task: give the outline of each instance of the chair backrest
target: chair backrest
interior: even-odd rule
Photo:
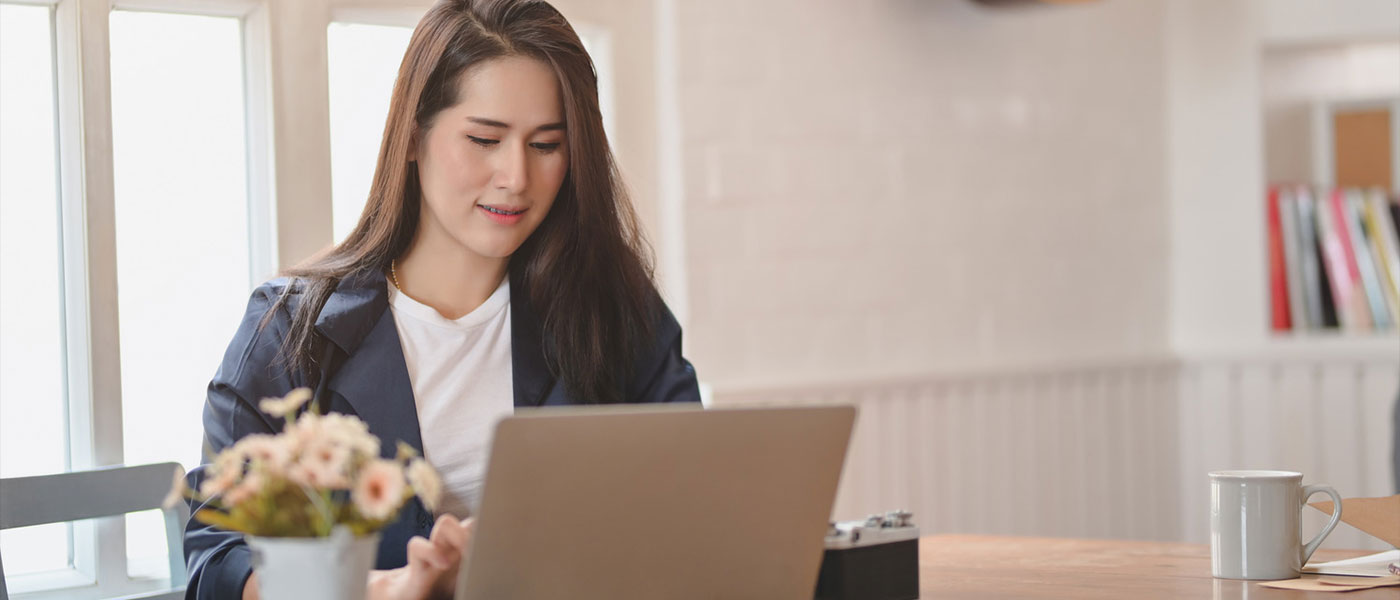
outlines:
[[[183,531],[189,515],[188,505],[182,501],[167,510],[161,506],[171,486],[175,470],[181,465],[170,462],[135,466],[121,466],[49,475],[0,479],[0,529],[5,529],[123,515],[129,513],[160,508],[164,513],[171,587],[182,588],[188,583],[183,553]],[[9,600],[3,567],[0,563],[0,600]]]

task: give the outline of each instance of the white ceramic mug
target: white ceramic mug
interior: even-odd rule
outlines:
[[[1338,524],[1342,509],[1341,498],[1333,488],[1323,485],[1302,486],[1302,473],[1285,471],[1250,471],[1211,471],[1211,550],[1213,575],[1218,578],[1256,580],[1272,580],[1297,578],[1302,567],[1325,538]],[[1335,504],[1330,520],[1318,535],[1305,545],[1301,544],[1300,527],[1301,513],[1308,498],[1318,492],[1329,494]]]

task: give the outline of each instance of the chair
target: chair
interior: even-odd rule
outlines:
[[[4,529],[124,515],[128,513],[159,508],[172,483],[172,476],[178,464],[173,462],[124,467],[109,467],[83,471],[50,475],[0,479],[0,529]],[[145,600],[172,600],[183,598],[187,577],[183,553],[183,532],[190,510],[184,501],[172,508],[163,510],[169,555],[168,559],[172,590],[124,597]],[[0,600],[9,600],[3,567],[0,563]]]

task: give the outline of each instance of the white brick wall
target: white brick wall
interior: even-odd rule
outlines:
[[[799,380],[810,375],[880,370],[918,372],[946,364],[1161,351],[1167,343],[1166,273],[1161,6],[1157,1],[1095,3],[1089,6],[994,10],[969,2],[714,0],[676,3],[690,315],[687,350],[708,381]]]
[[[1400,376],[1394,340],[1268,340],[1261,204],[1263,172],[1259,58],[1269,37],[1269,0],[1143,0],[997,10],[965,0],[657,0],[675,10],[682,198],[685,244],[687,353],[713,391],[714,405],[853,402],[862,410],[836,509],[838,519],[904,505],[924,515],[928,530],[1203,541],[1201,487],[1210,468],[1296,468],[1350,496],[1387,493],[1382,452],[1389,442],[1388,414]],[[1370,547],[1365,535],[1343,531],[1328,542],[1333,547]],[[1244,417],[1277,404],[1287,405],[1262,419]]]

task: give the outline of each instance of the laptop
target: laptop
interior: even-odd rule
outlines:
[[[456,600],[603,600],[639,598],[809,600],[813,597],[834,497],[855,415],[854,407],[710,409],[628,405],[624,407],[573,407],[521,410],[497,424],[471,550],[464,556],[455,593]]]

